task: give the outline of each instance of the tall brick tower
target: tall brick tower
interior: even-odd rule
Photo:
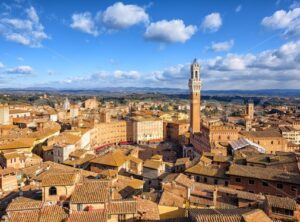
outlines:
[[[200,71],[200,67],[196,59],[195,58],[193,62],[191,65],[191,76],[189,80],[190,98],[190,132],[192,133],[196,133],[200,132],[200,118],[201,120],[200,113],[200,92],[201,88]]]
[[[249,119],[252,120],[254,119],[254,105],[253,101],[249,101],[247,105],[247,109],[246,113]]]

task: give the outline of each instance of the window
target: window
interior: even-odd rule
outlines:
[[[263,187],[264,186],[268,186],[268,183],[266,182],[262,182]]]
[[[235,178],[235,182],[241,183],[239,182],[241,182],[241,178]]]
[[[296,192],[298,190],[296,186],[291,186],[291,191]]]
[[[216,179],[214,179],[214,184],[217,185],[218,184],[218,180]]]
[[[277,184],[277,188],[282,189],[283,189],[283,184]]]
[[[77,211],[82,211],[83,209],[83,205],[81,204],[77,204]]]
[[[208,178],[204,177],[204,183],[207,183],[207,179]]]
[[[49,195],[53,196],[51,195],[57,195],[57,191],[56,187],[50,187],[49,190]]]
[[[249,180],[249,184],[253,185],[254,183],[255,185],[255,181],[253,180]]]
[[[122,215],[118,215],[118,221],[121,222],[126,221],[126,215],[124,214],[120,214]]]

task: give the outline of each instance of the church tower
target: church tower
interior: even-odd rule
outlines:
[[[196,133],[200,132],[200,97],[201,84],[200,75],[200,67],[196,59],[195,58],[193,62],[191,65],[191,76],[189,80],[190,100],[190,132],[192,133]]]

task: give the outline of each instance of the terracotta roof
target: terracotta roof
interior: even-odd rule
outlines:
[[[176,182],[186,187],[190,187],[189,188],[193,186],[194,182],[193,180],[192,180],[187,176],[181,173],[175,178],[175,182]]]
[[[215,221],[222,222],[243,222],[243,218],[242,216],[243,214],[251,211],[253,209],[245,208],[225,209],[210,209],[206,208],[200,209],[201,208],[195,209],[189,209],[188,211],[189,217],[190,219],[194,219],[194,221],[201,222],[211,222]]]
[[[92,182],[86,182],[81,184],[77,184],[74,191],[71,196],[71,203],[102,203],[108,200],[109,192],[108,187],[109,189],[109,181],[94,181]]]
[[[272,220],[260,209],[255,209],[255,210],[245,213],[242,215],[244,220],[244,222],[272,222]]]
[[[52,151],[53,150],[53,146],[42,146],[42,150],[45,152],[48,151]]]
[[[92,211],[87,211],[75,212],[71,213],[68,219],[67,218],[67,222],[107,222],[107,214],[103,211],[94,210]]]
[[[137,201],[137,210],[138,212],[141,216],[140,220],[159,220],[160,218],[158,206],[158,204],[150,200],[142,199],[138,198]]]
[[[280,197],[268,195],[266,195],[266,200],[267,204],[271,207],[276,207],[278,208],[291,210],[295,211],[297,207],[297,204],[295,200],[287,197]]]
[[[86,152],[87,154],[87,150],[79,149],[77,150],[76,150],[70,153],[69,156],[72,157],[77,158],[81,158],[81,156],[85,154]]]
[[[65,219],[66,219],[68,215],[67,214],[64,210],[64,209],[57,205],[52,205],[54,206],[45,206],[41,209],[40,213],[40,217],[39,222],[61,222]]]
[[[138,163],[138,164],[143,162],[143,160],[130,155],[126,157],[128,158],[127,159],[133,162]]]
[[[116,215],[119,214],[133,214],[137,213],[137,202],[134,200],[121,200],[119,201],[113,201],[109,202],[107,210],[108,214]]]
[[[120,167],[121,166],[127,161],[126,157],[123,153],[119,152],[111,152],[113,153],[109,153],[102,156],[100,156],[90,161],[92,163],[104,165],[116,167]]]
[[[44,176],[42,180],[42,185],[43,187],[50,186],[71,186],[75,184],[79,179],[79,174],[77,173],[52,173]]]
[[[13,211],[30,210],[36,210],[41,208],[42,206],[42,201],[32,199],[24,197],[18,197],[14,199],[13,199],[11,203],[8,206],[6,210],[7,211]]]
[[[49,174],[68,173],[79,173],[86,177],[91,176],[95,177],[99,174],[90,171],[82,170],[77,169],[69,166],[57,163],[50,161],[45,161],[47,162],[43,162],[40,164],[28,167],[25,168],[21,170],[21,172],[30,178],[35,180],[42,181],[45,176]]]
[[[175,166],[180,165],[182,165],[190,162],[189,158],[180,158],[176,159],[176,161]]]
[[[159,169],[162,163],[162,162],[154,160],[146,160],[143,165],[143,167],[144,167],[157,170],[158,169]]]
[[[33,146],[36,139],[34,138],[18,138],[13,141],[6,144],[0,145],[0,150],[3,149],[16,149],[27,148],[31,148]]]
[[[118,171],[116,170],[106,169],[108,170],[101,170],[98,172],[100,176],[101,175],[109,177],[116,177],[114,176],[118,175]]]
[[[11,217],[9,218],[9,222],[39,222],[39,210],[31,210],[29,211],[15,212],[11,214]]]
[[[254,154],[246,157],[246,161],[249,163],[257,163],[262,164],[267,166],[279,164],[293,163],[297,163],[297,159],[295,155],[281,155],[263,154]]]
[[[95,155],[91,154],[87,154],[82,158],[72,160],[70,159],[64,161],[63,163],[67,165],[73,166],[74,165],[81,165],[86,163],[90,161],[95,158]]]
[[[145,181],[129,177],[119,175],[118,178],[117,184],[115,185],[122,184],[123,187],[128,187],[128,186],[133,188],[135,189],[139,189],[143,188],[144,182]]]
[[[71,133],[65,132],[62,133],[53,139],[58,142],[55,143],[62,144],[75,144],[80,141],[81,137],[77,135],[75,135]]]
[[[164,191],[161,196],[159,203],[159,205],[169,206],[178,207],[184,207],[185,201],[185,199],[184,198],[177,195],[168,191]]]
[[[278,137],[282,138],[282,136],[279,130],[280,129],[272,128],[274,129],[270,129],[259,131],[246,131],[240,132],[243,136],[248,137],[258,137],[262,138],[265,137],[272,137],[270,138]]]
[[[278,181],[283,182],[295,184],[300,184],[300,175],[295,173],[289,173],[283,170],[280,170],[272,168],[263,168],[259,167],[249,166],[234,164],[235,165],[231,165],[227,174],[230,175],[259,179],[266,180]]]
[[[250,200],[257,201],[266,199],[264,197],[264,196],[257,194],[252,193],[250,192],[242,191],[227,187],[222,186],[218,186],[218,191],[221,192],[229,194],[233,194],[235,195],[240,199]]]
[[[226,171],[224,169],[213,166],[203,166],[198,164],[194,166],[190,168],[189,168],[184,172],[189,173],[200,175],[208,176],[213,177],[217,177],[222,178],[226,177],[225,175]]]

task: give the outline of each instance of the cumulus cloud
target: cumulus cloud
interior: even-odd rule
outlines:
[[[222,25],[222,19],[220,13],[215,12],[206,16],[203,21],[201,25],[201,26],[204,31],[215,32],[219,30],[219,29]]]
[[[108,7],[103,13],[101,17],[102,17],[102,21],[106,27],[113,29],[124,29],[137,24],[140,23],[148,23],[149,19],[149,17],[144,8],[140,7],[136,5],[129,5],[131,4],[126,5],[121,2],[118,2]]]
[[[23,19],[19,18],[12,18],[5,14],[5,16],[0,18],[0,34],[6,39],[13,42],[32,47],[40,47],[42,41],[49,38],[47,34],[45,33],[43,25],[40,23],[38,14],[36,12],[35,8],[31,6],[25,10],[26,18]]]
[[[125,29],[137,24],[142,23],[148,24],[149,20],[149,17],[144,8],[137,5],[128,4],[128,5],[122,3],[122,2],[118,2],[108,7],[104,12],[98,12],[94,17],[91,12],[75,13],[72,16],[72,22],[70,25],[71,28],[78,30],[82,32],[97,36],[100,34],[100,31],[105,31]]]
[[[234,44],[234,40],[230,40],[228,41],[220,42],[214,43],[216,42],[212,42],[210,49],[213,51],[218,52],[224,51],[228,51],[232,48]]]
[[[127,71],[118,70],[114,71],[114,77],[118,78],[133,79],[138,79],[140,76],[139,72],[135,71]]]
[[[277,30],[283,30],[285,36],[295,35],[299,35],[300,33],[300,8],[298,7],[299,8],[294,8],[288,11],[283,10],[279,10],[273,13],[274,14],[268,17],[264,17],[261,22],[262,25],[270,29]]]
[[[164,20],[160,20],[162,21],[155,22],[150,24],[147,28],[145,34],[144,32],[144,37],[149,40],[170,43],[179,42],[184,43],[194,35],[197,30],[196,26],[190,25],[186,26],[182,20],[169,20],[171,21]]]
[[[13,68],[7,70],[7,73],[12,74],[21,74],[25,75],[25,74],[29,75],[27,74],[32,74],[33,70],[32,67],[25,65],[24,66],[20,66]]]
[[[94,18],[92,16],[90,12],[85,12],[83,13],[76,13],[72,15],[72,22],[70,26],[72,28],[83,32],[97,36],[99,33],[95,24]]]

